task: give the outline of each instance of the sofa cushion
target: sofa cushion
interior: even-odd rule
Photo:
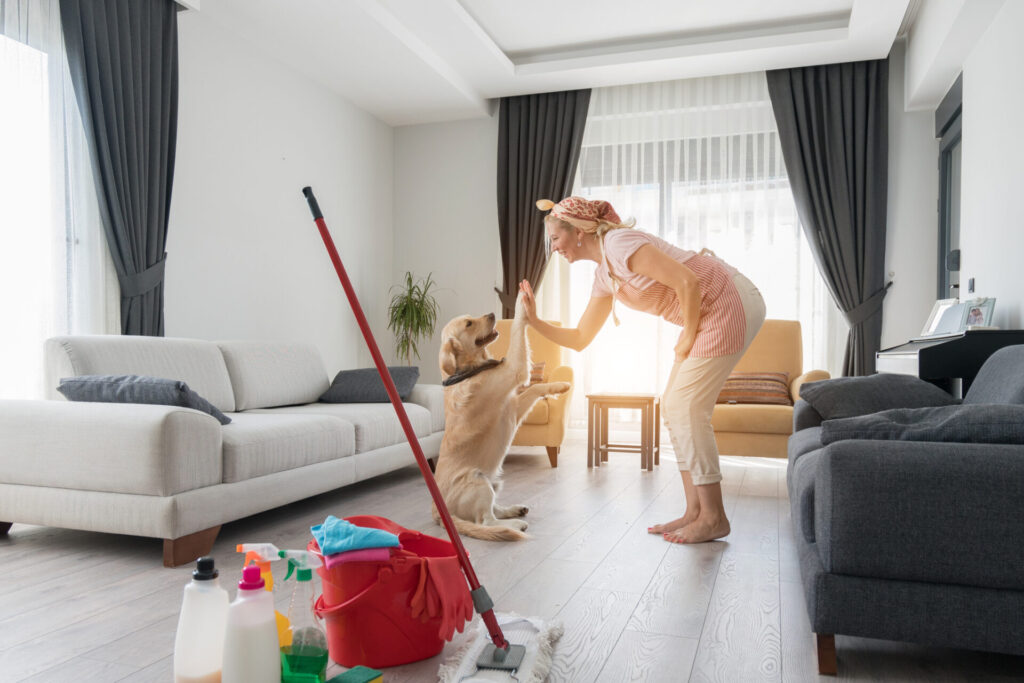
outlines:
[[[128,374],[180,380],[223,412],[235,411],[235,399],[224,358],[216,345],[209,341],[160,337],[117,335],[83,335],[50,338],[45,342],[46,376],[51,398],[61,398],[56,389],[60,378],[83,375],[124,375]]]
[[[296,342],[237,341],[225,341],[216,343],[223,356],[234,394],[235,410],[240,411],[315,402],[328,386],[327,374],[318,349],[311,344]]]
[[[523,424],[544,425],[548,423],[550,411],[547,397],[543,397],[537,401],[523,420]]]
[[[963,401],[966,404],[1024,404],[1024,345],[1016,345],[1001,349],[990,356],[983,365],[970,387]]]
[[[914,408],[958,404],[959,400],[930,383],[910,375],[880,373],[874,375],[859,377],[848,377],[805,383],[800,388],[800,398],[808,402],[825,420],[863,415],[896,408]]]
[[[383,447],[405,442],[406,437],[392,405],[381,403],[312,403],[306,405],[256,410],[251,413],[262,414],[271,413],[275,415],[284,414],[333,416],[344,420],[354,425],[355,453],[362,453]],[[425,437],[432,433],[430,412],[422,406],[410,403],[403,403],[416,437]]]
[[[341,371],[337,373],[330,386],[319,398],[320,402],[337,403],[391,402],[377,368],[369,368]],[[415,366],[389,366],[388,370],[394,383],[400,399],[406,401],[419,376],[419,368]]]
[[[71,401],[145,404],[174,406],[191,408],[210,415],[223,425],[229,423],[230,419],[204,398],[190,389],[186,383],[178,380],[131,375],[81,375],[83,376],[61,378],[58,391]]]
[[[975,404],[909,409],[895,409],[867,415],[835,420],[826,420],[821,427],[821,440],[824,445],[843,440],[856,439],[975,443],[1024,444],[1024,405],[993,405]]]
[[[271,414],[248,412],[231,414],[232,424],[223,427],[223,482],[231,483],[353,455],[355,442],[353,425],[339,418],[323,415]]]
[[[789,389],[789,377],[787,373],[773,372],[762,372],[758,373],[732,373],[727,379],[716,401],[720,404],[770,404],[792,406],[792,401]]]
[[[739,404],[732,405],[726,404],[719,404],[714,407],[712,418],[712,423],[714,431],[789,435],[792,431],[792,407],[777,405]]]
[[[417,384],[410,393],[408,401],[424,407],[430,412],[431,430],[435,432],[444,430],[445,422],[444,399],[444,386],[437,384]]]

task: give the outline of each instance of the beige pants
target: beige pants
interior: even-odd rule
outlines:
[[[711,423],[712,411],[727,378],[750,344],[765,319],[765,305],[759,290],[742,274],[737,273],[733,279],[741,300],[746,318],[746,332],[742,351],[726,356],[707,358],[689,358],[674,364],[662,398],[662,413],[672,441],[679,469],[690,472],[694,484],[701,485],[719,483],[722,478],[719,462],[719,455]]]

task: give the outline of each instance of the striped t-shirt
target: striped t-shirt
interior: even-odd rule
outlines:
[[[632,272],[627,265],[628,259],[643,245],[650,244],[693,271],[698,278],[701,300],[699,324],[694,344],[690,351],[690,357],[715,357],[733,354],[742,350],[746,329],[746,318],[739,294],[733,282],[736,269],[719,259],[710,251],[704,250],[699,253],[681,249],[654,235],[635,229],[616,229],[607,233],[603,241],[607,262],[598,264],[592,290],[592,297],[613,296],[613,284],[608,272],[608,265],[619,282],[615,298],[632,309],[656,315],[673,324],[683,326],[682,312],[674,289],[654,279]]]

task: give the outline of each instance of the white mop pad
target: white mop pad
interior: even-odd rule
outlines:
[[[478,683],[494,681],[508,682],[517,680],[521,683],[543,683],[547,678],[552,662],[554,646],[565,631],[560,623],[549,624],[537,618],[523,617],[509,613],[495,615],[505,637],[509,643],[527,646],[521,667],[510,676],[509,671],[477,669],[476,661],[491,639],[483,622],[479,623],[477,637],[464,645],[450,657],[438,670],[439,683]]]

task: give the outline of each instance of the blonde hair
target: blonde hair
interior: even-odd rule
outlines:
[[[582,225],[570,222],[553,214],[548,214],[544,220],[557,225],[560,229],[571,231],[578,229],[587,234],[592,234],[597,236],[602,260],[612,282],[612,290],[613,302],[611,311],[614,324],[618,327],[620,323],[615,311],[615,304],[618,289],[621,285],[620,280],[613,273],[610,267],[604,247],[604,239],[609,232],[618,229],[631,229],[635,227],[636,221],[633,217],[622,223],[615,223],[600,219],[593,221],[593,225]],[[580,221],[580,223],[591,223],[591,221]],[[549,239],[545,231],[545,242]],[[550,244],[547,248],[550,252]]]

